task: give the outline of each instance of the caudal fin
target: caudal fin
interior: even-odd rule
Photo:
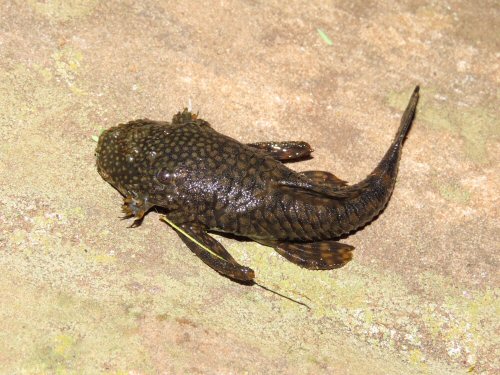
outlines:
[[[413,120],[415,116],[416,108],[419,98],[419,86],[417,85],[414,90],[406,109],[402,116],[400,125],[394,141],[403,142],[409,131],[411,127]]]
[[[416,86],[410,99],[406,109],[403,114],[399,128],[391,145],[382,159],[374,170],[365,179],[358,183],[341,190],[346,196],[352,197],[343,201],[346,206],[350,207],[350,211],[357,213],[345,227],[350,230],[357,228],[372,220],[386,205],[392,193],[396,180],[399,162],[402,150],[403,142],[411,127],[414,118],[419,97],[419,86]]]
[[[386,153],[378,165],[369,177],[377,177],[382,178],[386,176],[394,179],[393,183],[394,183],[398,168],[399,160],[401,156],[402,146],[405,139],[410,129],[414,119],[419,98],[419,86],[416,86],[401,119],[400,125],[393,141]]]

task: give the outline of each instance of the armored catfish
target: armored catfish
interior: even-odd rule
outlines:
[[[153,206],[162,207],[169,222],[173,224],[186,245],[209,266],[224,275],[242,282],[252,282],[255,276],[253,270],[238,263],[207,231],[221,231],[247,237],[273,248],[288,260],[308,269],[323,270],[340,267],[352,259],[352,246],[334,240],[368,223],[386,206],[395,184],[403,143],[413,121],[419,96],[419,87],[417,86],[402,117],[400,126],[390,147],[376,168],[361,182],[350,185],[329,172],[321,171],[294,172],[281,162],[299,160],[310,155],[312,148],[306,142],[266,142],[243,144],[214,130],[209,123],[186,110],[175,115],[172,122],[154,121],[146,119],[136,120],[110,128],[100,135],[96,152],[98,173],[123,195],[125,218],[135,218],[133,226],[140,225],[144,215]]]

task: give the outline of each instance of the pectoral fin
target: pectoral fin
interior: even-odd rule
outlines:
[[[220,273],[233,279],[244,282],[249,282],[253,280],[255,276],[253,270],[237,263],[234,259],[221,244],[209,235],[206,232],[201,226],[195,223],[191,223],[176,225],[164,217],[163,220],[174,227],[187,247],[209,266]]]
[[[352,259],[352,251],[354,247],[349,245],[333,241],[322,241],[324,242],[301,243],[295,243],[281,242],[275,245],[275,250],[288,260],[304,268],[315,270],[325,270],[342,267]]]

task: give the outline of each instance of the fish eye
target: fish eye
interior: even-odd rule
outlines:
[[[161,183],[165,184],[171,181],[173,176],[173,173],[165,169],[161,169],[156,175],[156,179]]]

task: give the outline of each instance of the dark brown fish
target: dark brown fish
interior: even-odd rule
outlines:
[[[137,120],[108,129],[100,136],[96,152],[98,173],[124,196],[123,208],[128,218],[135,218],[133,226],[139,225],[146,212],[155,205],[164,208],[169,222],[173,223],[186,245],[207,264],[222,274],[239,281],[253,281],[254,271],[237,263],[220,243],[206,233],[210,230],[225,232],[247,237],[272,247],[288,260],[308,269],[330,269],[342,266],[352,258],[353,247],[333,240],[368,223],[386,206],[395,184],[403,142],[412,124],[420,92],[417,85],[404,113],[394,141],[375,170],[359,183],[350,185],[328,172],[321,171],[295,172],[285,166],[282,161],[298,160],[310,155],[312,150],[306,142],[267,142],[243,144],[212,129],[210,124],[187,111],[175,115],[171,123],[147,120]]]

